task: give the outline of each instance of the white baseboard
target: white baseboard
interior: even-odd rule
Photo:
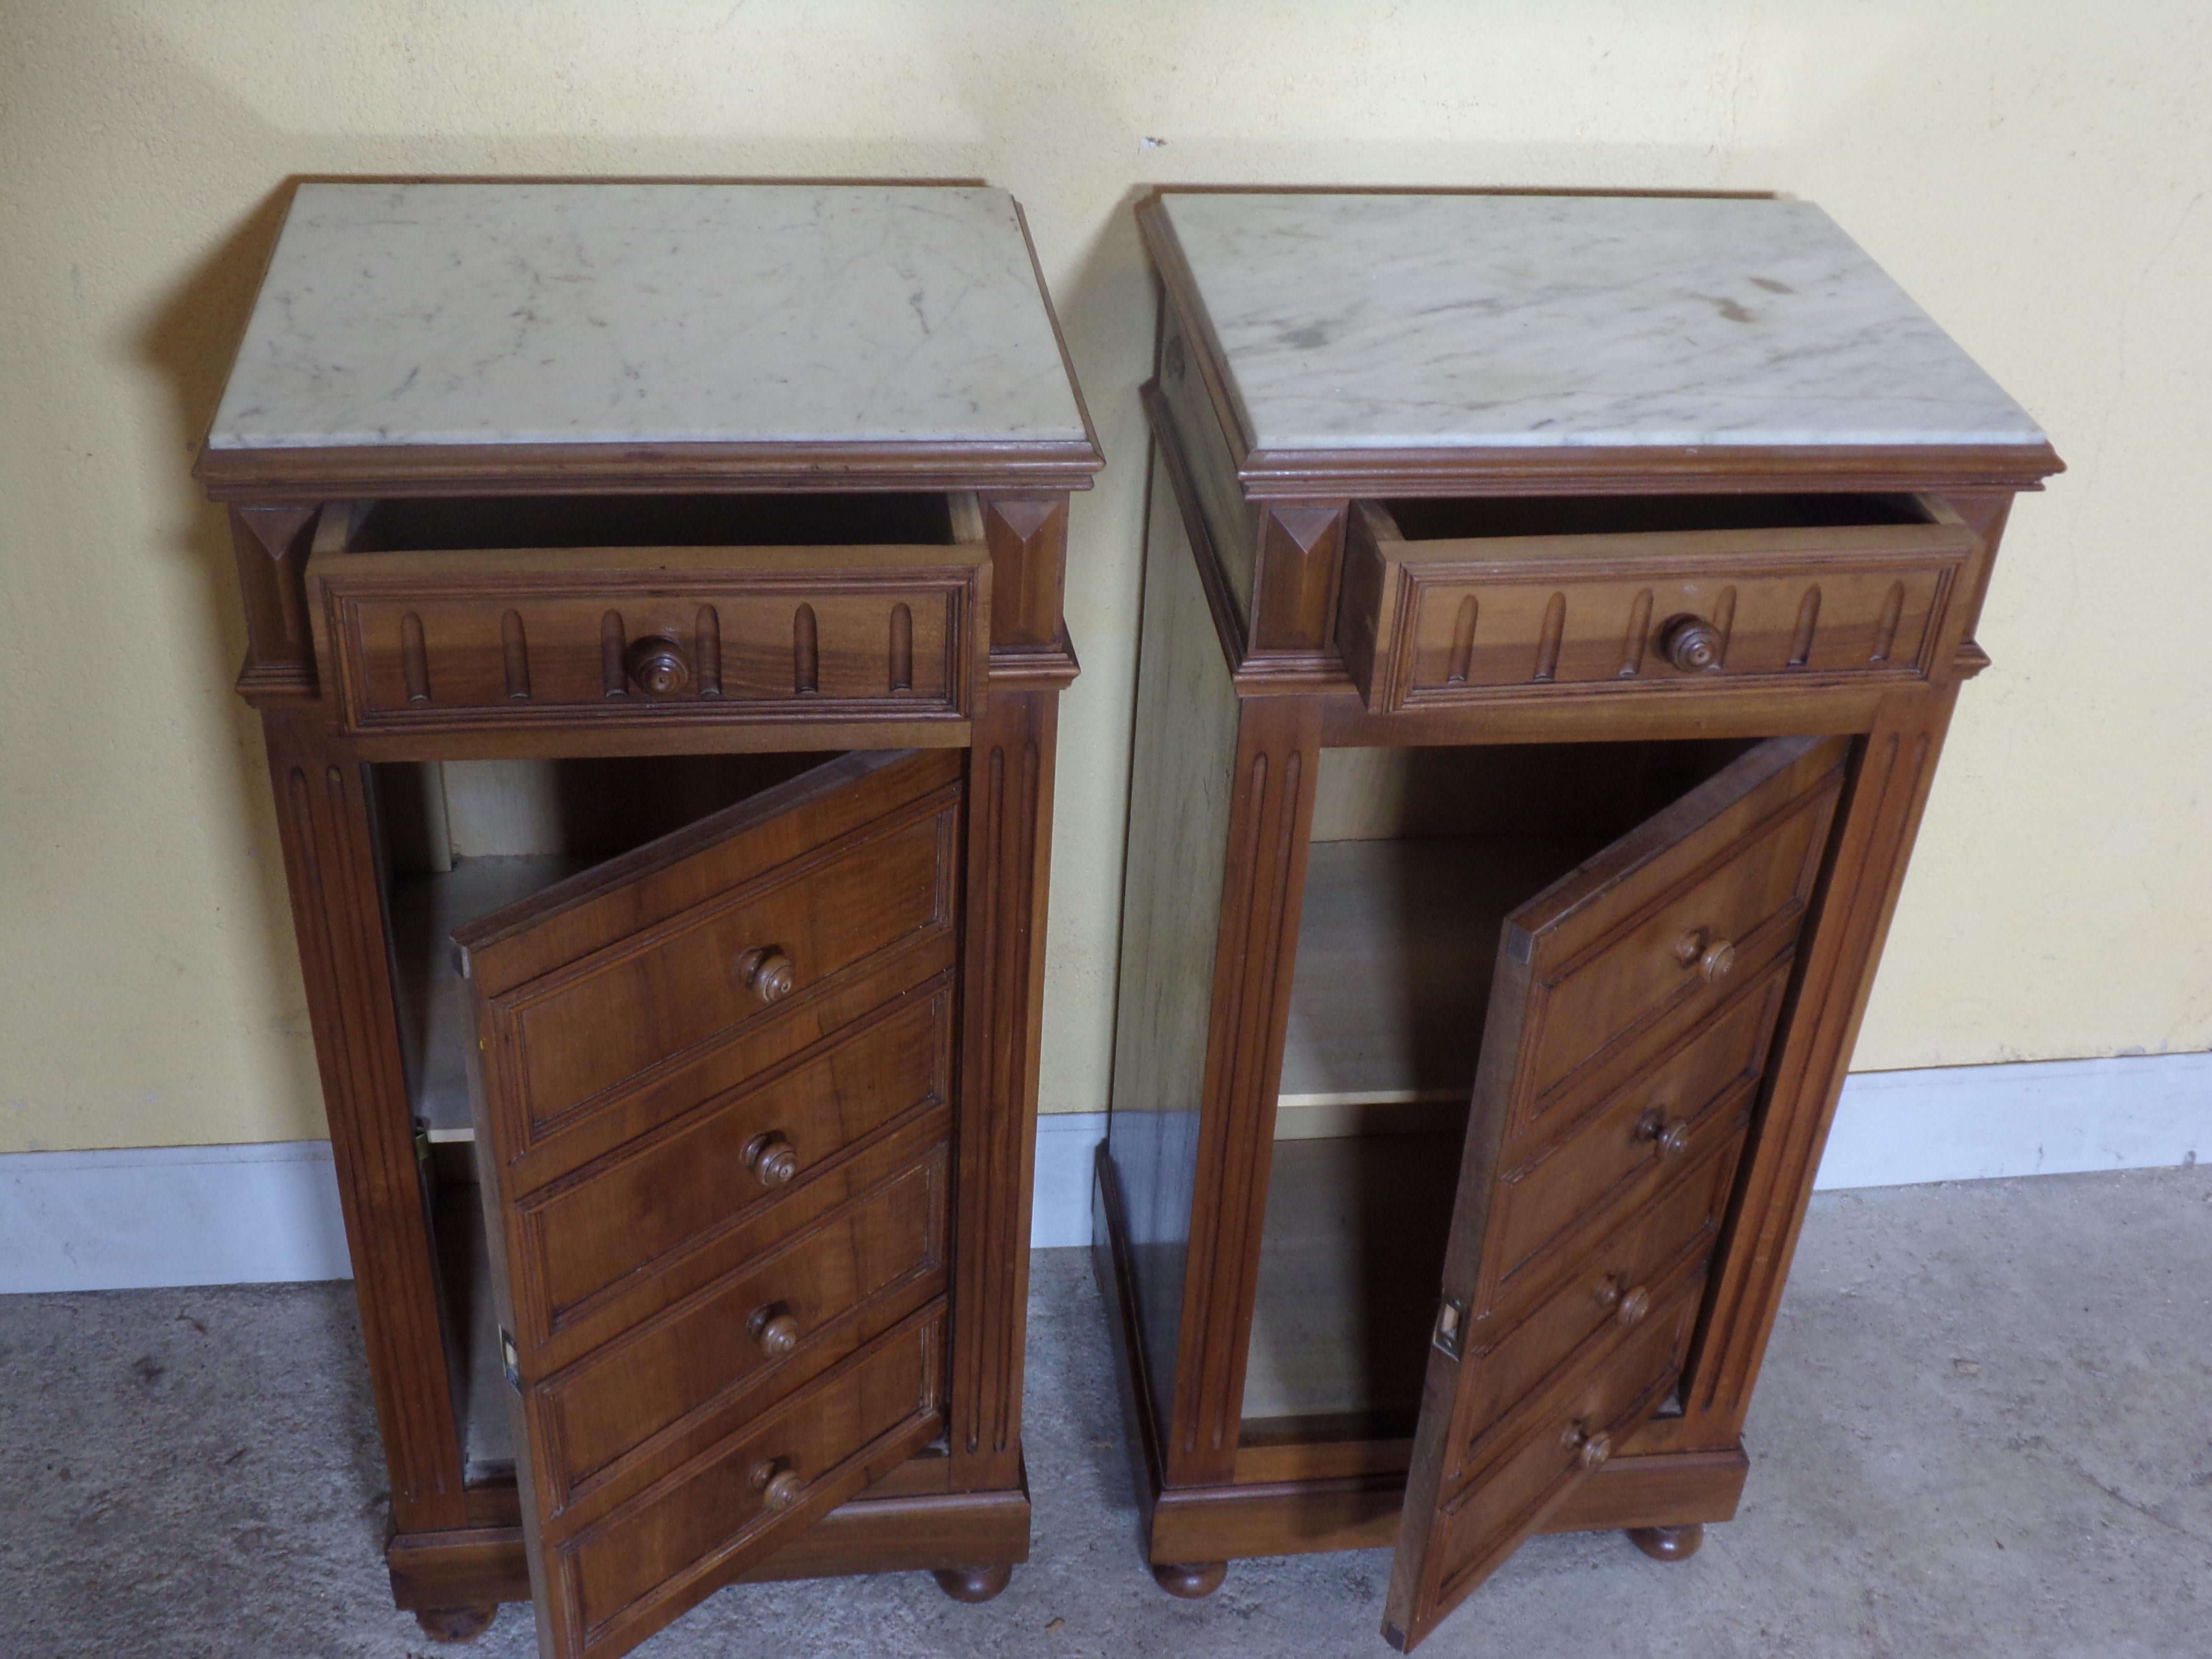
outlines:
[[[328,1142],[0,1155],[0,1293],[104,1290],[350,1277]],[[1832,1188],[2173,1165],[2212,1157],[2212,1053],[1856,1073],[1849,1079],[1815,1185]],[[1090,1243],[1091,1162],[1107,1125],[1104,1113],[1047,1115],[1038,1124],[1032,1247],[1082,1246]]]
[[[71,1291],[350,1278],[351,1274],[329,1142],[313,1141],[0,1155],[0,1292]]]
[[[2212,1052],[1855,1073],[1848,1078],[1816,1181],[1818,1188],[1869,1187],[2186,1164],[2212,1156]]]
[[[1096,1150],[1104,1138],[1108,1120],[1105,1113],[1040,1115],[1036,1153],[1031,1241],[1032,1249],[1087,1246],[1092,1240],[1092,1186]]]

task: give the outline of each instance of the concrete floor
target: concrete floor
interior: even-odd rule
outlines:
[[[2074,1656],[2098,1659],[2212,1654],[2212,1168],[1822,1194],[1817,1198],[1749,1428],[1753,1468],[1741,1514],[1685,1566],[1650,1564],[1615,1534],[1540,1539],[1523,1549],[1424,1650],[1427,1655],[1778,1659],[1797,1656]],[[474,1649],[434,1650],[385,1598],[381,1468],[349,1288],[331,1285],[0,1298],[0,1653],[11,1658],[312,1656],[528,1655],[533,1641],[526,1610],[510,1607]],[[1036,1512],[1032,1561],[993,1604],[958,1607],[919,1575],[726,1591],[640,1650],[652,1659],[718,1656],[944,1656],[1078,1659],[1127,1655],[1373,1656],[1389,1556],[1374,1553],[1239,1563],[1213,1598],[1186,1604],[1158,1592],[1143,1569],[1102,1312],[1080,1251],[1036,1259],[1027,1441]]]

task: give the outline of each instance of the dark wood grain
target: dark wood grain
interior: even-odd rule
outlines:
[[[957,1182],[958,1201],[951,1437],[954,1491],[1010,1489],[1020,1480],[1020,1426],[1044,956],[1043,920],[1048,890],[1057,698],[1048,692],[1003,692],[994,695],[969,757],[964,975]]]
[[[1614,1236],[1594,1194],[1633,1191],[1613,1149],[1625,1142],[1653,1182],[1674,1184],[1714,1156],[1732,1158],[1779,1000],[1771,993],[1736,1000],[1746,1018],[1713,1022],[1686,1043],[1668,1039],[1668,1018],[1717,999],[1729,975],[1711,972],[1713,939],[1764,939],[1757,955],[1789,954],[1820,864],[1847,747],[1841,741],[1790,738],[1762,744],[1512,915],[1500,940],[1405,1504],[1405,1522],[1386,1604],[1385,1628],[1396,1647],[1417,1646],[1666,1395],[1686,1358],[1706,1260],[1668,1248],[1713,1242],[1715,1194],[1701,1194],[1689,1239],[1658,1238],[1658,1273],[1646,1284],[1613,1282],[1607,1308],[1645,1312],[1599,1322],[1534,1389],[1519,1382],[1528,1367],[1519,1328],[1532,1322],[1588,1325],[1572,1315],[1593,1301],[1589,1273],[1619,1244],[1543,1249],[1584,1213],[1589,1234]],[[1577,1078],[1620,1076],[1623,1092],[1584,1117]],[[1700,1154],[1693,1125],[1708,1124],[1719,1144]],[[1668,1156],[1669,1116],[1681,1130],[1680,1150]]]
[[[1408,539],[1381,503],[1363,501],[1353,514],[1341,620],[1346,665],[1374,711],[1494,699],[1510,690],[1539,696],[1569,684],[1637,696],[1655,682],[1701,688],[1747,677],[1774,678],[1808,672],[1926,678],[1947,671],[1956,637],[1945,616],[1954,588],[1981,553],[1980,539],[1942,503],[1925,500],[1921,522],[1801,527]],[[1688,637],[1710,648],[1678,665],[1668,647]]]
[[[383,1434],[394,1525],[402,1530],[432,1530],[459,1526],[465,1517],[461,1460],[427,1196],[417,1163],[385,935],[367,773],[313,713],[264,714],[269,760],[298,945],[371,1375]]]
[[[472,1064],[478,1154],[500,1323],[514,1344],[524,1534],[548,1653],[622,1653],[941,1434],[952,1030],[949,979],[921,946],[950,931],[960,796],[950,757],[928,752],[836,760],[459,930],[478,1040]],[[782,1314],[790,1323],[781,1352],[768,1352],[750,1327]],[[612,1122],[620,1141],[583,1163],[597,1125]],[[728,1342],[697,1322],[719,1305]]]
[[[808,548],[628,547],[336,553],[311,558],[306,580],[319,659],[329,665],[349,728],[453,730],[492,723],[503,730],[610,719],[695,725],[748,719],[850,721],[876,716],[908,721],[970,715],[987,669],[992,560],[981,541],[949,546]],[[701,672],[702,614],[711,613],[713,674]],[[903,686],[891,684],[894,631],[904,641]]]
[[[528,1593],[524,1522],[588,1527],[796,1401],[815,1401],[849,1449],[854,1389],[840,1368],[926,1325],[908,1410],[860,1452],[814,1475],[775,1525],[797,1532],[687,1568],[649,1540],[595,1558],[618,1595],[627,1573],[687,1583],[607,1613],[602,1594],[595,1650],[610,1650],[677,1603],[730,1578],[925,1569],[1002,1583],[1029,1538],[1018,1401],[1057,695],[1078,672],[1062,618],[1068,495],[1100,465],[1087,411],[1081,438],[1048,441],[202,448],[195,473],[231,514],[249,646],[239,693],[263,713],[392,1491],[395,1599],[459,1626]],[[493,1218],[509,1319],[545,1389],[515,1477],[464,1468],[447,1330],[398,1039],[368,763],[860,751],[831,769],[854,811],[793,839],[769,821],[796,804],[786,794],[662,848],[667,868],[617,858],[529,912],[521,930],[472,936],[478,986],[495,986],[532,1057],[491,1068],[507,1083]],[[546,1651],[584,1642],[577,1580],[542,1608]],[[886,801],[888,751],[937,750]],[[996,777],[991,833],[972,841],[968,793]],[[519,1278],[538,1298],[532,1320],[511,1317]]]
[[[1171,1486],[1227,1480],[1233,1473],[1242,1410],[1246,1343],[1251,1323],[1284,1035],[1288,1015],[1318,753],[1318,711],[1302,699],[1269,698],[1243,702],[1228,787],[1229,816],[1193,1188],[1194,1198],[1165,1473]]]

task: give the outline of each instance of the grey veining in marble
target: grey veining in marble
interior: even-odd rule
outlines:
[[[1165,212],[1203,296],[1248,429],[1259,450],[1643,446],[2038,444],[2044,436],[2030,417],[1822,210],[1808,203],[1769,200],[1508,196],[1194,192],[1165,196]]]
[[[374,445],[606,442],[1083,441],[1086,435],[1011,198],[999,190],[940,186],[340,183],[304,185],[297,191],[209,439],[217,449]]]

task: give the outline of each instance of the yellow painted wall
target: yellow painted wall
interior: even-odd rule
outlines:
[[[297,3],[297,0],[0,0],[0,1150],[313,1137],[322,1126],[255,725],[228,689],[242,646],[222,523],[186,477],[293,174],[981,175],[1024,202],[1111,466],[1075,516],[1068,611],[1087,672],[1065,704],[1045,1075],[1048,1109],[1100,1109],[1107,1075],[1143,464],[1138,404],[1152,304],[1127,208],[1145,182],[1180,180],[1779,188],[1821,202],[2046,424],[2073,470],[2019,510],[1982,635],[1998,665],[1969,690],[1856,1063],[1874,1068],[2212,1046],[2212,10],[2199,1],[1440,0],[1386,5],[1208,0],[1020,5],[965,0]]]

